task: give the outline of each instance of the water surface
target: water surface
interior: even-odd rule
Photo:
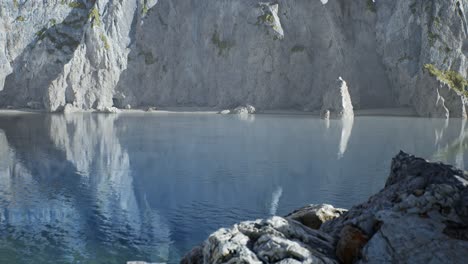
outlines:
[[[384,185],[392,157],[401,149],[429,159],[444,161],[463,168],[468,162],[464,155],[467,151],[468,140],[464,121],[460,120],[384,117],[358,117],[351,121],[324,121],[310,116],[260,115],[246,117],[197,114],[131,114],[115,115],[93,114],[53,115],[29,114],[0,117],[0,263],[124,263],[129,260],[177,263],[181,256],[217,229],[244,220],[285,214],[308,203],[327,203],[346,208],[365,200]]]

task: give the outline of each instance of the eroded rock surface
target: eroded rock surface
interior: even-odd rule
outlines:
[[[273,217],[268,219],[240,223],[228,229],[221,229],[212,234],[201,246],[196,248],[183,259],[181,263],[259,263],[339,263],[334,255],[333,239],[329,236],[320,232],[308,228],[296,222],[279,217]]]
[[[278,217],[250,222],[244,222],[227,229],[220,229],[207,240],[184,258],[182,263],[357,263],[465,263],[468,252],[468,175],[463,171],[442,163],[432,163],[405,153],[401,152],[393,158],[389,177],[384,188],[365,203],[355,206],[345,213],[328,206],[309,206],[291,213],[288,217],[296,215],[299,220],[310,211],[316,221],[317,212],[326,207],[331,220],[323,222],[318,230],[313,230],[297,222]]]

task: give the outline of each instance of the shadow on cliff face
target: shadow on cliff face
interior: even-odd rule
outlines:
[[[80,43],[88,17],[90,3],[96,2],[92,0],[83,0],[89,4],[73,8],[68,15],[61,23],[55,24],[55,21],[47,23],[42,29],[35,33],[34,39],[12,63],[13,73],[7,76],[5,81],[4,90],[0,92],[0,105],[4,107],[8,105],[15,107],[22,107],[45,108],[44,97],[50,84],[63,70],[64,65],[72,59],[74,52]]]

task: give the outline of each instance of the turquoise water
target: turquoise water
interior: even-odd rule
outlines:
[[[464,122],[459,120],[383,117],[358,117],[349,122],[333,121],[328,122],[308,116],[260,115],[247,117],[198,114],[134,114],[112,115],[97,114],[53,115],[30,114],[0,117],[0,263],[123,263],[130,260],[177,263],[182,255],[217,229],[244,220],[285,214],[308,203],[327,203],[346,208],[365,200],[383,186],[392,157],[401,149],[429,159],[445,161],[463,168],[468,164],[465,155],[468,144]]]

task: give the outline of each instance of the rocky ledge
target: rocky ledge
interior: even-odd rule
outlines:
[[[451,166],[439,163],[432,163],[408,154],[401,152],[393,158],[389,177],[383,189],[364,203],[353,207],[349,211],[334,208],[329,205],[311,205],[300,209],[284,217],[273,217],[268,219],[243,222],[228,228],[223,228],[210,235],[208,239],[190,252],[182,259],[182,263],[340,263],[465,263],[468,255],[468,174]]]

